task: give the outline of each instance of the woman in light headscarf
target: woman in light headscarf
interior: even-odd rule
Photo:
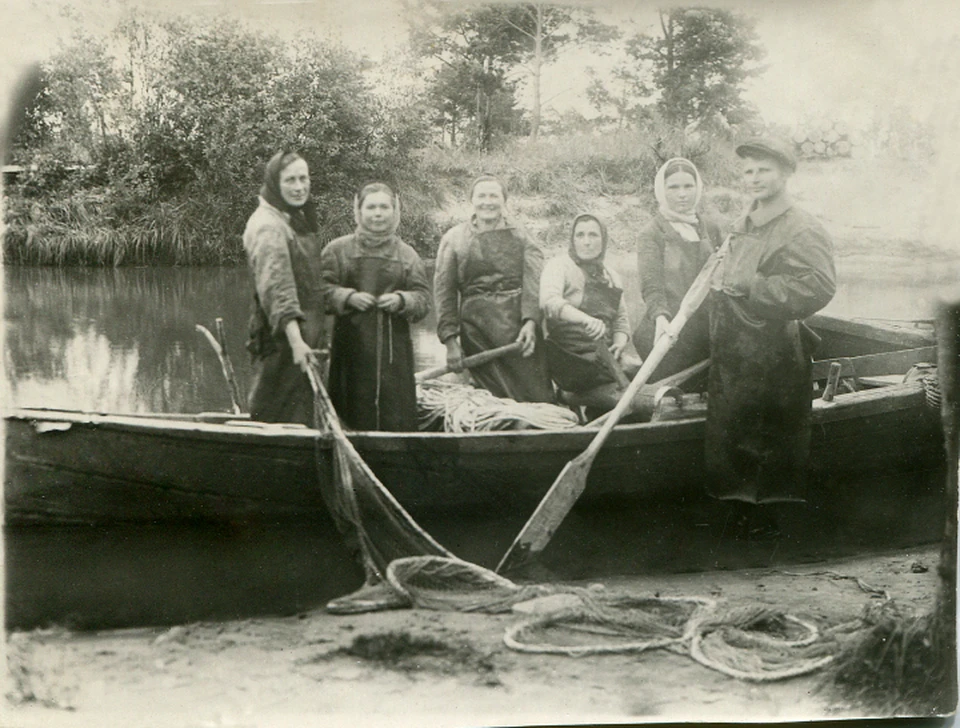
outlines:
[[[720,231],[717,225],[705,219],[697,210],[703,191],[703,184],[698,171],[691,161],[679,157],[668,160],[657,172],[654,189],[659,211],[641,232],[638,247],[641,292],[646,308],[645,315],[633,337],[638,351],[645,358],[676,313],[684,296],[709,256],[720,244]],[[654,372],[651,381],[668,376],[709,357],[708,315],[705,307],[701,307],[684,326],[677,341]]]
[[[337,316],[333,335],[329,384],[331,399],[341,419],[350,427],[360,430],[412,431],[417,429],[415,362],[409,324],[423,319],[429,311],[431,297],[427,276],[419,255],[397,235],[400,218],[400,200],[392,188],[380,181],[364,185],[355,198],[356,232],[331,241],[324,249],[321,258],[321,274],[325,287],[327,310]]]
[[[445,233],[439,245],[434,281],[434,291],[438,320],[437,335],[447,348],[447,365],[454,371],[462,370],[464,357],[518,341],[522,348],[521,355],[506,356],[470,370],[471,375],[477,383],[498,397],[514,399],[519,402],[553,402],[554,394],[545,366],[538,327],[540,322],[539,286],[543,263],[542,253],[529,234],[505,215],[507,192],[502,180],[490,175],[480,175],[471,186],[472,215],[470,220],[456,225]]]
[[[255,285],[253,312],[250,321],[250,336],[247,347],[251,353],[253,373],[248,402],[251,419],[268,422],[290,422],[313,426],[313,395],[305,372],[309,364],[316,361],[316,350],[322,342],[324,313],[316,265],[320,255],[316,209],[310,198],[310,178],[307,162],[295,152],[280,151],[266,165],[258,207],[248,220],[243,236],[243,243]]]
[[[568,251],[551,259],[544,268],[540,285],[540,304],[547,330],[547,336],[544,343],[548,369],[553,379],[563,391],[578,393],[618,382],[620,372],[631,377],[641,363],[623,352],[631,334],[620,277],[603,262],[608,244],[607,229],[599,218],[591,214],[580,214],[573,221]]]

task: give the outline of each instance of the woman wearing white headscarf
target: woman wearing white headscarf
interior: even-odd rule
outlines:
[[[687,159],[677,157],[669,160],[659,168],[655,180],[655,195],[659,206],[658,211],[641,233],[638,248],[641,291],[646,308],[645,314],[634,336],[637,351],[645,358],[678,310],[684,296],[709,256],[720,244],[720,231],[717,225],[705,219],[696,211],[703,192],[703,184],[696,166]],[[685,325],[677,341],[653,374],[654,382],[709,357],[708,314],[703,306]]]
[[[413,431],[417,429],[416,393],[414,373],[415,363],[409,324],[423,319],[429,311],[431,296],[425,269],[419,255],[396,234],[400,219],[400,200],[387,184],[376,182],[364,186],[355,199],[356,232],[331,241],[323,250],[320,263],[327,310],[337,316],[333,335],[329,384],[331,399],[339,415],[348,426],[361,430]]]

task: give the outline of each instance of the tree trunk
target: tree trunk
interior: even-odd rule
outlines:
[[[541,80],[543,57],[543,8],[542,4],[536,4],[536,24],[534,38],[534,54],[532,63],[533,101],[530,140],[535,142],[538,138],[541,119]]]
[[[960,292],[942,305],[938,319],[938,374],[941,396],[941,414],[944,432],[947,463],[946,492],[946,520],[938,568],[940,581],[934,620],[933,640],[937,646],[941,663],[946,668],[943,712],[953,712],[957,702],[956,619],[957,562],[956,557],[958,517],[958,466],[960,462]]]

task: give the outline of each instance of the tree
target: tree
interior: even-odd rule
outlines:
[[[591,104],[600,114],[600,121],[616,123],[617,128],[621,129],[629,123],[638,121],[653,91],[633,64],[625,62],[619,64],[604,78],[591,68],[586,69],[591,79],[586,91],[587,97]]]
[[[620,34],[617,29],[599,22],[590,10],[564,7],[540,2],[496,6],[504,24],[518,35],[518,41],[526,46],[523,55],[525,62],[520,65],[530,76],[533,93],[533,99],[531,113],[530,138],[535,141],[539,136],[542,114],[541,85],[543,66],[556,56],[560,48],[574,42],[579,44],[613,40]]]
[[[441,0],[405,0],[404,7],[411,29],[411,45],[419,55],[432,61],[435,66],[430,96],[436,105],[441,126],[451,129],[451,136],[454,140],[459,132],[473,125],[476,145],[483,150],[489,149],[496,131],[512,129],[520,119],[515,107],[515,85],[507,79],[508,72],[521,58],[523,46],[514,29],[504,22],[499,6],[482,6],[470,8],[453,8]]]
[[[759,44],[754,21],[744,15],[718,8],[674,8],[659,11],[660,35],[637,35],[627,44],[627,52],[639,65],[650,64],[653,85],[660,91],[659,105],[664,116],[674,123],[682,125],[720,113],[731,123],[737,123],[747,110],[741,96],[743,82],[763,70],[758,64],[765,53]]]

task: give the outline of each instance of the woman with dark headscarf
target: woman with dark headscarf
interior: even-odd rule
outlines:
[[[544,268],[540,286],[540,305],[546,324],[545,352],[550,375],[563,391],[582,392],[616,382],[619,376],[614,367],[634,373],[640,362],[623,352],[631,334],[620,278],[604,262],[608,241],[606,226],[595,215],[582,214],[574,218],[568,252],[551,259]],[[612,356],[607,356],[599,347],[604,347]]]
[[[703,193],[703,184],[698,171],[691,161],[679,157],[668,160],[657,172],[654,188],[659,211],[641,232],[638,246],[641,292],[647,310],[634,336],[637,349],[642,356],[647,356],[656,341],[679,310],[680,303],[708,257],[720,244],[720,232],[717,225],[706,219],[696,211]],[[653,373],[652,382],[668,376],[709,357],[708,314],[704,306],[684,326],[677,341]]]
[[[244,247],[255,284],[254,304],[248,346],[251,353],[253,374],[248,401],[251,418],[267,422],[290,422],[313,426],[313,396],[305,371],[316,359],[316,350],[322,342],[323,315],[318,266],[320,254],[315,206],[310,201],[310,181],[308,165],[297,153],[280,151],[266,165],[257,208],[248,220],[243,236]]]
[[[543,261],[542,253],[526,231],[507,219],[504,208],[508,195],[502,181],[492,175],[482,175],[475,180],[471,188],[472,218],[452,228],[441,239],[436,262],[434,290],[438,319],[438,336],[447,348],[447,363],[455,372],[462,369],[463,357],[519,341],[522,346],[522,356],[506,356],[470,370],[478,384],[497,396],[523,402],[553,402],[554,396],[539,344],[539,284]]]
[[[416,431],[417,423],[414,352],[409,324],[423,319],[430,309],[430,290],[423,263],[414,249],[402,241],[397,234],[400,218],[400,200],[392,188],[376,181],[362,187],[355,199],[354,211],[357,227],[354,233],[331,241],[323,250],[321,264],[327,310],[337,316],[333,335],[329,384],[331,399],[342,420],[352,428],[362,430]]]

